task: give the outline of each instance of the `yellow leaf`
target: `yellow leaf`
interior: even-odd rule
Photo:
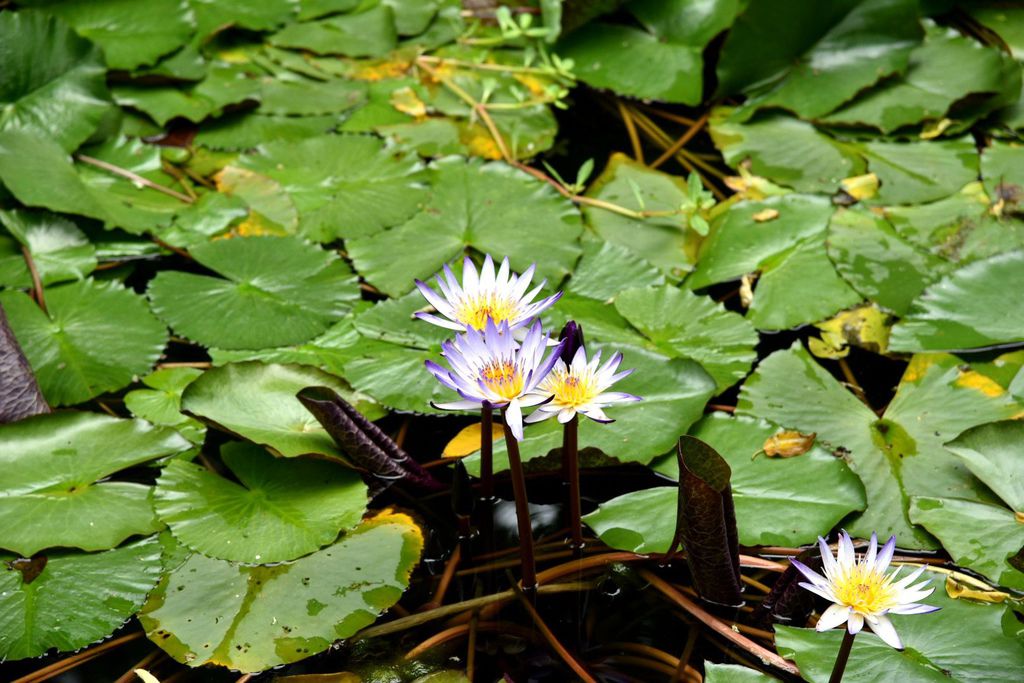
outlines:
[[[942,135],[950,125],[954,123],[952,119],[944,118],[937,121],[933,121],[925,125],[919,136],[921,139],[928,140],[936,138]]]
[[[749,170],[749,162],[742,162],[738,168],[740,175],[726,177],[724,181],[727,187],[735,192],[743,199],[758,201],[770,196],[787,195],[793,191],[779,186],[764,178],[753,174]]]
[[[146,670],[141,668],[137,668],[132,672],[144,683],[161,683],[154,675],[150,673]]]
[[[911,383],[917,381],[923,377],[932,366],[937,365],[941,365],[945,367],[952,367],[962,362],[951,354],[942,352],[936,353],[925,353],[915,354],[911,359],[901,379],[901,382]]]
[[[741,304],[745,309],[749,309],[753,301],[754,294],[753,289],[753,285],[759,275],[755,272],[742,275],[739,293]]]
[[[345,59],[339,60],[340,71],[344,76],[355,80],[370,81],[379,81],[387,79],[399,78],[407,73],[412,66],[413,58],[403,54],[393,53],[390,57],[377,59]]]
[[[771,208],[767,208],[752,215],[754,221],[759,223],[771,221],[779,217],[780,213],[777,209]]]
[[[532,95],[536,98],[544,98],[547,94],[547,89],[551,82],[530,74],[516,74],[515,79],[527,88]]]
[[[427,109],[426,105],[413,89],[409,87],[403,87],[393,91],[390,98],[390,102],[394,108],[401,112],[417,118],[425,117],[427,113]]]
[[[945,584],[947,595],[955,599],[967,599],[990,603],[1002,603],[1009,597],[1008,593],[997,590],[980,581],[959,572],[953,572],[947,576]]]
[[[837,359],[845,357],[849,351],[849,346],[856,346],[877,353],[886,353],[891,325],[890,316],[873,304],[857,307],[840,313],[828,320],[815,325],[820,331],[820,340],[810,339],[809,349],[816,357]]]
[[[474,423],[461,430],[455,437],[451,439],[445,447],[442,454],[442,458],[458,458],[467,456],[478,451],[481,443],[482,423]],[[492,441],[500,439],[503,435],[503,427],[498,424],[492,424]]]
[[[1024,512],[1019,511],[1015,511],[1014,514],[1015,520],[1019,523],[1024,524]]]
[[[817,433],[804,434],[798,431],[784,430],[773,435],[765,441],[762,450],[767,457],[776,457],[787,458],[801,455],[807,452],[814,444]]]
[[[859,201],[871,198],[875,196],[879,187],[879,178],[873,173],[845,178],[840,183],[841,188],[850,196]]]
[[[501,151],[493,137],[486,127],[476,123],[472,123],[461,127],[459,139],[467,148],[469,154],[492,160],[502,159]]]

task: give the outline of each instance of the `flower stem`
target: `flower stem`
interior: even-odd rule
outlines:
[[[569,485],[569,513],[572,548],[577,557],[582,551],[584,543],[582,534],[581,517],[581,505],[578,448],[578,414],[564,425],[562,453],[564,473]]]
[[[844,637],[837,656],[829,682],[830,683],[840,683],[843,677],[849,656],[854,642],[855,634],[851,634],[848,629],[844,629]]]
[[[521,584],[523,592],[532,598],[535,594],[537,586],[534,555],[532,523],[530,517],[526,489],[526,484],[519,449],[518,442],[512,433],[506,421],[504,421],[504,431],[516,509],[520,547],[520,555],[522,570]]]
[[[493,409],[489,403],[484,402],[481,409],[481,439],[480,446],[481,462],[480,466],[481,498],[488,500],[492,498],[494,494],[493,471],[493,438],[492,433]]]

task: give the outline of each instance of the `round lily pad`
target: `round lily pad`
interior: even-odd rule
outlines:
[[[325,331],[333,321],[341,318],[359,296],[355,278],[346,265],[333,253],[291,237],[251,237],[213,241],[194,247],[190,254],[201,264],[220,274],[223,278],[172,271],[163,271],[151,283],[148,292],[154,311],[177,332],[204,345],[228,349],[256,349],[304,342]]]
[[[215,558],[250,563],[269,563],[296,559],[334,541],[340,531],[358,524],[367,503],[366,487],[358,473],[334,463],[309,459],[293,460],[277,459],[261,447],[234,441],[222,447],[220,456],[239,484],[195,464],[175,459],[165,467],[158,481],[155,499],[157,513],[178,541],[194,550]]]
[[[399,600],[423,548],[422,532],[407,515],[386,512],[367,521],[333,545],[296,561],[268,566],[245,566],[196,554],[165,576],[139,615],[147,636],[178,661],[193,667],[211,663],[250,673],[301,660],[325,650],[336,640],[346,638],[373,622],[379,614]]]

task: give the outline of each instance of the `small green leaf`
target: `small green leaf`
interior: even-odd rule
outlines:
[[[206,427],[196,420],[181,413],[181,396],[186,387],[203,373],[200,369],[185,367],[159,369],[141,379],[142,383],[150,388],[134,390],[125,394],[124,399],[125,406],[135,416],[157,425],[172,427],[192,443],[202,444],[206,431]]]

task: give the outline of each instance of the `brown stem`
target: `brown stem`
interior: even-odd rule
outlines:
[[[581,680],[587,683],[597,683],[596,679],[590,675],[580,662],[565,648],[541,617],[532,603],[525,593],[517,590],[517,595],[536,626],[551,648],[576,675]]]
[[[481,497],[488,500],[494,497],[493,460],[493,409],[486,401],[481,408],[480,477],[480,485]]]
[[[850,633],[848,629],[844,629],[844,636],[828,683],[841,683],[854,640],[855,634]]]
[[[574,554],[580,555],[584,544],[581,521],[581,504],[578,447],[578,415],[575,415],[569,422],[564,424],[562,455],[569,486],[569,511],[571,538]]]
[[[446,565],[438,586],[431,601],[425,604],[423,609],[427,610],[436,608],[443,604],[445,594],[450,584],[461,558],[461,546],[456,545]]]
[[[133,172],[115,165],[86,155],[78,154],[75,158],[80,161],[94,166],[114,174],[131,181],[136,184],[144,186],[172,197],[190,205],[195,201],[189,196],[159,184]]]
[[[645,164],[643,153],[642,146],[637,133],[636,126],[629,110],[621,100],[616,101],[619,113],[625,125],[632,147],[635,160],[641,164]]]
[[[43,312],[48,313],[44,294],[44,290],[38,270],[28,247],[23,244],[22,251],[24,260],[29,271],[32,283],[32,297]]]
[[[141,630],[104,643],[92,648],[85,650],[53,663],[15,680],[10,683],[38,683],[70,670],[115,648],[127,642],[141,638],[145,635]]]
[[[520,456],[518,443],[508,424],[507,419],[503,419],[504,433],[505,438],[516,509],[522,571],[521,582],[523,591],[535,598],[537,584],[534,555],[532,528],[527,497],[525,477]],[[502,417],[506,418],[506,410],[502,409]]]
[[[685,133],[662,153],[655,161],[650,164],[650,168],[657,168],[675,155],[700,131],[707,121],[711,111],[707,111],[697,121],[693,123]]]

